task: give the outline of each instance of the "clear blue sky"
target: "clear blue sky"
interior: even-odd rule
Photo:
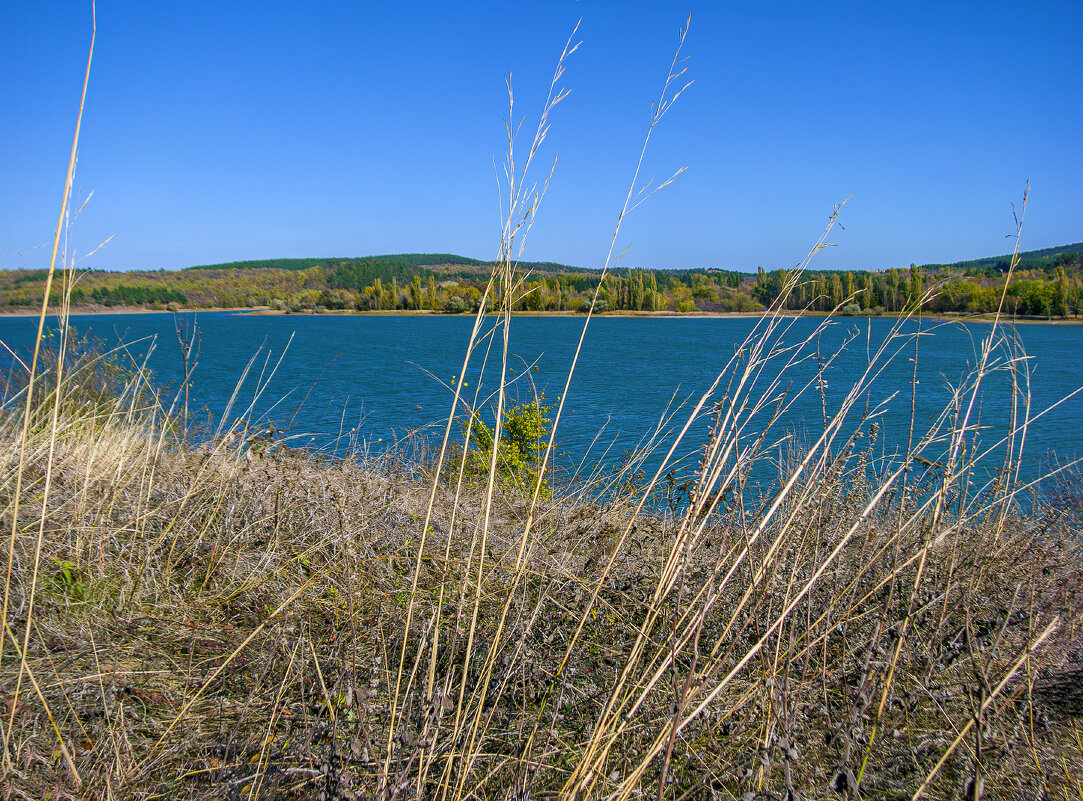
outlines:
[[[239,259],[441,251],[491,259],[499,242],[499,204],[494,165],[503,159],[503,124],[508,115],[504,79],[510,72],[520,115],[531,132],[560,50],[579,18],[581,48],[568,62],[564,84],[572,93],[555,112],[541,166],[559,156],[553,183],[528,242],[526,257],[600,267],[655,100],[686,15],[693,17],[684,52],[693,85],[664,120],[650,148],[643,177],[662,179],[683,165],[688,173],[629,216],[620,245],[630,266],[736,268],[792,266],[816,239],[835,203],[853,194],[831,248],[816,258],[818,268],[878,268],[992,255],[1010,250],[1011,207],[1032,180],[1023,249],[1083,241],[1083,2],[667,2],[543,0],[532,2],[165,2],[98,0],[98,37],[84,121],[76,186],[79,198],[95,193],[73,228],[74,252],[84,254],[115,233],[115,239],[81,266],[156,269]],[[59,0],[49,3],[5,2],[0,14],[0,268],[45,267],[64,176],[90,30],[89,1]]]

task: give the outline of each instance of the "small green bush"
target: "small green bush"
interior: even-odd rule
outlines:
[[[471,302],[461,295],[455,294],[449,296],[443,307],[443,311],[450,314],[462,314],[476,310],[476,303],[471,305]]]
[[[526,403],[507,406],[504,411],[504,417],[498,452],[497,475],[503,481],[524,490],[532,491],[538,480],[551,422],[548,416],[551,408],[544,404],[544,396]],[[474,417],[470,426],[473,445],[469,458],[469,470],[476,474],[488,474],[492,456],[495,433],[480,417]],[[543,477],[541,483],[543,495],[548,496],[548,487]]]
[[[603,298],[598,298],[594,303],[593,310],[595,314],[601,314],[611,310],[609,302]],[[583,298],[579,310],[582,313],[587,313],[591,311],[591,298]]]

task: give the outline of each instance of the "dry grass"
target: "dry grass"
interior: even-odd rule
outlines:
[[[17,797],[330,797],[656,796],[703,798],[760,795],[912,795],[969,722],[976,723],[931,781],[930,797],[961,795],[976,772],[989,797],[1078,796],[1081,631],[1078,535],[1048,518],[1018,516],[994,487],[936,521],[924,504],[942,492],[942,478],[932,472],[884,494],[887,477],[856,443],[796,480],[773,516],[729,500],[706,516],[635,514],[636,496],[592,504],[581,497],[536,505],[531,542],[521,547],[531,499],[503,489],[436,487],[424,549],[418,546],[430,488],[405,472],[315,461],[296,451],[254,457],[234,445],[187,449],[147,416],[122,408],[60,420],[48,506],[40,515],[48,430],[30,431],[10,589],[9,638],[0,679],[7,705],[5,790]],[[46,528],[32,621],[27,619],[37,530],[43,516]],[[5,522],[11,524],[15,464],[9,460],[3,474]],[[18,445],[19,418],[8,416],[0,435]],[[73,758],[70,766],[59,750],[47,707]],[[793,477],[806,454],[794,454],[779,478]],[[30,631],[25,663],[17,646]],[[11,699],[22,666],[24,691]]]
[[[509,126],[506,222],[490,289],[498,315],[479,315],[467,346],[441,451],[423,465],[329,460],[269,444],[241,425],[196,448],[184,442],[184,417],[171,415],[140,370],[119,386],[109,361],[74,362],[63,337],[53,358],[33,355],[21,394],[0,413],[0,518],[9,532],[0,669],[4,794],[24,798],[588,798],[727,799],[840,797],[1081,799],[1083,634],[1079,517],[1054,506],[1021,507],[1018,471],[1030,419],[1025,364],[1014,342],[992,327],[973,375],[951,395],[940,418],[926,431],[914,429],[906,452],[889,461],[876,456],[881,417],[908,412],[905,399],[877,399],[879,374],[892,359],[920,356],[919,339],[896,328],[834,406],[822,391],[832,363],[811,338],[793,343],[778,307],[764,318],[695,406],[654,476],[569,495],[511,488],[498,480],[496,447],[484,479],[466,476],[467,454],[451,446],[456,418],[492,402],[502,420],[507,384],[467,397],[465,380],[498,358],[507,377],[511,301],[524,284],[516,262],[542,196],[526,178],[560,99],[563,56],[525,163],[517,173],[514,129]],[[682,504],[657,506],[673,457],[705,418],[711,425]],[[1012,433],[989,482],[984,480],[978,411],[1010,420]],[[781,413],[818,396],[823,423],[800,449],[778,426]],[[683,70],[675,57],[645,139],[679,95]],[[1008,410],[982,406],[983,388],[995,380],[1013,387]],[[1079,495],[1068,469],[1057,476],[1059,502]],[[816,377],[796,385],[789,379],[804,364],[817,364]],[[630,191],[616,230],[641,197]],[[769,468],[773,482],[752,481]]]

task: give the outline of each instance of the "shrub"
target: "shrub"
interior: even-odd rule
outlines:
[[[465,298],[462,295],[454,294],[448,297],[443,307],[443,311],[450,314],[461,314],[473,311],[476,307],[476,304],[472,304]]]
[[[545,405],[543,396],[527,403],[507,406],[504,411],[497,461],[497,474],[504,482],[525,490],[532,490],[537,482],[551,422],[548,416],[551,407]],[[488,474],[492,457],[495,434],[480,417],[475,416],[470,424],[471,436],[474,446],[469,456],[469,470],[475,474]],[[543,495],[548,495],[548,488],[543,477],[541,482]]]
[[[746,293],[740,290],[735,290],[730,292],[729,296],[723,301],[723,310],[744,313],[763,311],[764,306]]]
[[[611,309],[609,302],[603,298],[598,298],[594,303],[594,313],[599,314],[607,312]],[[588,313],[591,309],[591,298],[584,298],[580,305],[579,311],[582,313]]]

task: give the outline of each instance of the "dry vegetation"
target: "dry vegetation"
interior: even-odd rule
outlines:
[[[498,480],[499,445],[492,449],[487,476],[466,475],[467,454],[444,447],[429,460],[327,460],[281,447],[240,424],[198,447],[183,440],[184,424],[141,372],[116,372],[108,359],[77,357],[62,336],[53,357],[34,355],[0,415],[0,517],[7,535],[0,671],[3,793],[15,798],[655,798],[660,799],[1083,798],[1083,682],[1078,481],[1062,471],[1054,503],[1023,499],[1016,478],[1029,410],[1018,348],[993,325],[972,378],[956,389],[938,420],[894,460],[875,458],[881,416],[906,412],[906,404],[876,405],[876,379],[886,361],[916,353],[916,340],[896,329],[836,409],[826,405],[818,438],[799,449],[779,450],[778,412],[821,388],[829,358],[811,383],[790,387],[791,366],[817,358],[815,338],[791,343],[778,305],[758,325],[688,418],[712,421],[698,467],[680,502],[664,505],[666,462],[651,477],[549,495],[538,479],[525,489]],[[540,196],[524,191],[509,158],[509,203],[494,294],[513,299],[525,281],[514,265]],[[455,391],[464,405],[464,378],[490,357],[508,364],[509,300],[494,319],[479,314]],[[976,434],[979,410],[1010,421],[1011,435],[988,482]],[[1010,409],[982,408],[982,387],[999,379],[1014,387]],[[681,71],[675,62],[651,126],[670,108]],[[545,137],[553,91],[527,158],[526,170]],[[507,399],[504,385],[493,388],[499,421]],[[768,464],[775,480],[754,482]]]
[[[331,462],[235,436],[193,449],[179,441],[145,385],[117,392],[87,379],[93,365],[70,370],[71,393],[54,423],[51,388],[33,408],[23,453],[22,414],[8,411],[1,424],[4,525],[12,534],[1,685],[4,701],[4,791],[13,797],[362,798],[648,797],[685,798],[912,796],[931,774],[929,798],[962,797],[976,776],[987,797],[1080,797],[1083,649],[1080,545],[1068,496],[1022,517],[1000,482],[976,492],[966,485],[970,467],[897,472],[871,458],[876,421],[860,424],[845,444],[793,454],[781,467],[774,492],[749,509],[741,475],[757,457],[721,453],[734,443],[724,409],[705,451],[698,487],[678,513],[637,511],[640,495],[554,497],[540,502],[505,485],[428,483],[414,466],[393,460]]]

